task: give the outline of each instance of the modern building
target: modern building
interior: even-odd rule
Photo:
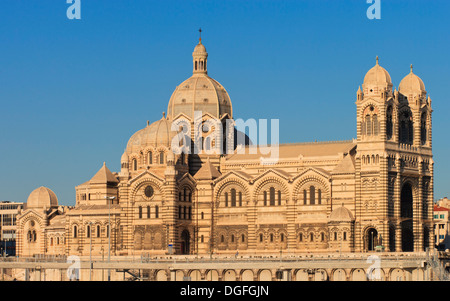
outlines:
[[[449,210],[450,212],[450,203],[447,198],[443,198],[438,201],[434,206],[433,210],[434,228],[435,240],[434,238],[435,245],[438,250],[445,250],[450,249],[449,225],[450,221]]]
[[[379,248],[388,252],[421,251],[434,246],[433,205],[432,107],[424,83],[413,71],[412,67],[396,89],[387,70],[380,66],[378,56],[374,66],[366,73],[356,94],[355,102],[356,140],[281,144],[277,147],[277,159],[268,163],[258,145],[252,145],[240,130],[217,132],[220,127],[227,129],[234,115],[230,96],[225,88],[208,74],[208,54],[200,39],[193,52],[193,74],[176,87],[168,102],[167,115],[137,131],[129,140],[122,155],[120,172],[110,172],[105,163],[90,180],[76,187],[76,206],[71,209],[59,206],[56,195],[48,188],[41,187],[31,193],[26,208],[18,217],[17,247],[20,257],[44,254],[86,255],[197,254],[251,254],[325,252],[368,252]],[[172,143],[180,135],[187,138],[189,147],[179,154],[179,145]],[[217,147],[233,151],[220,154],[208,151]]]
[[[16,220],[17,216],[21,209],[25,204],[17,202],[1,201],[0,204],[0,245],[1,255],[4,256],[5,254],[9,256],[14,256],[16,252],[15,248],[16,236]]]

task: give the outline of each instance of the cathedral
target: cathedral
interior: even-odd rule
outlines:
[[[381,251],[388,252],[418,252],[433,246],[433,178],[431,101],[420,78],[411,69],[395,90],[389,74],[378,62],[368,71],[356,93],[356,140],[279,144],[277,161],[272,164],[261,163],[261,155],[250,152],[253,146],[248,139],[242,145],[226,135],[209,135],[208,129],[203,129],[201,139],[213,137],[210,142],[233,147],[235,151],[219,154],[205,152],[175,151],[173,142],[178,133],[173,126],[174,121],[185,120],[194,128],[196,122],[205,123],[210,119],[223,125],[234,120],[231,99],[225,88],[208,74],[208,52],[200,39],[193,52],[193,75],[177,86],[161,119],[147,125],[131,136],[122,155],[120,171],[113,172],[104,164],[90,180],[75,187],[76,203],[73,207],[59,205],[57,197],[50,188],[42,187],[32,191],[17,218],[17,255],[27,257],[39,255],[124,256],[183,254],[249,254],[359,252]],[[189,134],[194,139],[193,129]]]

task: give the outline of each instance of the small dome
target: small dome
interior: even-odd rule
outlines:
[[[366,74],[364,78],[364,85],[370,84],[368,85],[384,86],[388,86],[392,85],[392,83],[391,78],[389,74],[384,68],[379,65],[378,60],[378,56],[376,59],[376,65],[369,70]]]
[[[121,163],[128,163],[128,155],[126,151],[125,151],[122,156],[121,159]]]
[[[153,147],[164,146],[170,148],[173,137],[177,134],[176,132],[171,130],[172,123],[164,117],[163,118],[149,125],[132,135],[127,144],[126,153],[131,153],[136,152],[141,150],[141,148],[149,146]]]
[[[206,54],[207,52],[205,47],[201,42],[201,41],[195,46],[194,50],[193,55],[198,54]]]
[[[412,64],[411,66],[411,71],[408,75],[403,78],[399,85],[399,92],[405,95],[416,93],[421,93],[426,91],[425,86],[422,80],[417,75],[413,73],[412,68]]]
[[[48,188],[44,187],[40,187],[36,189],[29,195],[29,196],[27,200],[27,208],[44,208],[58,207],[58,200],[54,192]]]
[[[343,206],[337,208],[331,212],[329,219],[330,221],[343,222],[350,222],[354,220],[354,218],[350,210]]]

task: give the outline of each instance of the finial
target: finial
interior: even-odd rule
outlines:
[[[165,112],[163,112],[163,118],[165,118]]]
[[[106,164],[105,160],[103,163],[103,166],[107,165]]]
[[[203,29],[199,28],[199,43],[201,43],[201,34],[202,30]]]
[[[376,56],[376,65],[380,64],[379,63],[379,58],[380,57]]]
[[[413,73],[413,65],[411,63],[410,68],[410,72]]]
[[[149,126],[149,120],[147,120],[147,126]]]

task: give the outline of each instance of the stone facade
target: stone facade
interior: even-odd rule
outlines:
[[[193,75],[176,88],[169,101],[168,114],[135,133],[130,139],[121,160],[121,170],[114,174],[104,164],[91,180],[76,187],[76,204],[74,208],[59,206],[55,195],[46,187],[32,193],[25,208],[18,217],[18,256],[32,256],[38,254],[115,256],[182,254],[249,254],[325,252],[367,252],[379,248],[389,252],[412,251],[418,252],[433,246],[433,177],[431,103],[421,79],[411,71],[400,83],[399,90],[394,89],[389,73],[377,63],[368,71],[356,95],[356,117],[357,139],[344,141],[280,144],[278,162],[264,165],[259,154],[251,153],[252,143],[237,144],[228,136],[215,136],[203,128],[201,139],[222,139],[226,146],[232,145],[235,150],[232,154],[177,154],[171,144],[177,132],[172,131],[172,122],[183,119],[195,126],[198,117],[202,125],[213,118],[223,125],[233,118],[231,99],[224,87],[207,74],[207,50],[200,41],[193,51]],[[196,139],[193,129],[190,138]],[[196,116],[196,111],[202,111],[202,115]]]

